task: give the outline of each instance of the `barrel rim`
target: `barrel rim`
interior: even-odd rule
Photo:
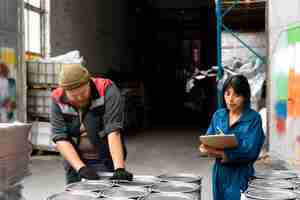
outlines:
[[[288,189],[292,189],[294,188],[294,184],[292,182],[285,179],[254,179],[250,181],[249,182],[249,187],[253,187],[260,188],[260,187],[265,188],[263,187],[270,188],[275,188]],[[271,184],[268,184],[269,183]]]
[[[116,190],[120,190],[120,189],[124,191],[133,191],[137,193],[138,194],[133,196],[135,197],[125,197],[124,195],[124,198],[135,198],[144,197],[146,196],[148,192],[147,191],[144,187],[138,187],[132,186],[134,187],[130,187],[116,186],[118,187],[113,187],[110,189],[104,190],[101,192],[101,196],[105,197],[106,198],[121,198],[119,197],[115,197],[108,194],[106,193],[112,192],[112,193]]]
[[[162,174],[156,177],[158,177],[158,178],[164,181],[169,181],[168,178],[177,177],[183,177],[195,179],[191,181],[188,181],[188,183],[193,182],[200,181],[202,180],[202,176],[191,173],[164,173],[166,174]],[[173,181],[175,180],[170,180]]]
[[[138,175],[136,176],[134,176],[132,181],[122,180],[120,180],[114,181],[114,185],[118,186],[133,187],[151,187],[155,184],[159,183],[161,180],[154,176],[150,176]],[[146,183],[143,185],[130,185],[130,183],[137,181],[135,182]],[[125,184],[128,183],[128,185]]]
[[[279,189],[270,188],[270,189],[253,188],[249,188],[246,192],[245,190],[245,196],[249,198],[252,198],[262,200],[293,200],[297,198],[297,194],[289,190]],[[266,193],[268,192],[273,194],[280,193],[285,195],[284,199],[282,198],[277,198],[273,196],[274,197],[261,197],[253,195],[249,192],[253,192],[251,191],[258,191],[265,194]]]
[[[181,191],[182,193],[186,193],[195,192],[199,190],[200,189],[201,189],[200,185],[194,183],[190,183],[174,181],[170,181],[166,182],[161,182],[157,184],[152,187],[152,191],[162,193],[175,193],[179,191],[169,192],[167,192],[159,190],[160,189],[156,188],[162,185],[167,186],[167,185],[176,186],[180,186],[191,187],[191,189],[186,191]]]
[[[189,199],[190,200],[194,198],[194,196],[190,194],[182,193],[163,193],[157,192],[159,193],[152,193],[146,198],[149,200],[154,197],[155,198],[156,196],[161,197],[161,196],[174,197],[182,197],[186,199]]]
[[[297,178],[298,176],[299,175],[295,172],[288,170],[256,170],[254,174],[254,177],[258,179],[267,179],[271,180],[278,179],[288,179]]]
[[[64,187],[65,189],[65,191],[82,192],[94,192],[94,190],[92,189],[87,189],[77,190],[71,187],[78,185],[88,184],[89,185],[102,186],[111,187],[113,186],[110,182],[98,180],[86,180],[84,181],[83,181],[72,183],[69,184]],[[100,188],[99,190],[102,191]],[[98,191],[98,189],[96,190]]]
[[[69,194],[72,195],[76,195],[81,196],[93,198],[90,200],[97,200],[100,196],[100,194],[91,192],[82,192],[66,191],[62,191],[64,192],[56,193],[48,197],[47,196],[47,200],[55,200],[55,198],[61,195],[65,195]]]

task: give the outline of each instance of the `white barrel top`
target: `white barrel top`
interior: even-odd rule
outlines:
[[[199,185],[193,183],[175,182],[162,182],[153,186],[152,190],[155,192],[167,193],[174,192],[189,193],[198,191],[200,187]]]
[[[175,181],[191,183],[197,183],[201,184],[201,179],[203,179],[199,176],[193,174],[183,173],[176,173],[178,174],[174,173],[176,174],[163,174],[158,176],[158,178],[162,180],[163,181]]]
[[[47,200],[96,200],[98,199],[96,194],[88,193],[79,193],[71,192],[65,191],[67,192],[63,192],[55,194],[47,198]]]
[[[257,170],[254,175],[255,178],[264,179],[290,179],[298,177],[298,175],[297,173],[285,170]]]
[[[266,189],[250,188],[245,192],[245,196],[249,199],[268,200],[295,200],[297,196],[295,193],[288,190],[278,189]]]
[[[250,181],[249,186],[250,187],[267,188],[271,188],[288,189],[292,189],[294,188],[294,184],[290,181],[283,179],[282,180],[280,179],[271,180],[263,179],[254,179]]]
[[[82,182],[78,182],[70,184],[65,186],[65,190],[67,191],[82,192],[100,192],[104,190],[110,189],[112,186],[109,182],[103,181],[80,181]]]
[[[152,193],[154,194],[150,194],[147,198],[147,200],[194,200],[194,196],[188,194],[178,193]]]
[[[113,187],[113,188],[106,190],[101,193],[101,196],[108,198],[126,198],[130,199],[134,198],[134,199],[138,198],[142,198],[146,196],[148,193],[145,188],[139,187]]]

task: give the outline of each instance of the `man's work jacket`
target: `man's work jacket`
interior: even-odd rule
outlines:
[[[112,132],[123,128],[123,104],[120,93],[118,89],[113,82],[107,79],[99,78],[91,78],[90,82],[91,92],[91,100],[90,104],[82,116],[82,123],[84,124],[88,137],[93,145],[99,149],[99,159],[104,161],[111,160],[111,158],[106,136]],[[80,137],[80,128],[81,124],[80,119],[80,112],[68,102],[65,92],[62,88],[57,88],[52,93],[52,100],[50,120],[52,131],[52,138],[54,142],[62,140],[70,141],[77,150],[78,141]],[[123,144],[125,153],[125,147]]]

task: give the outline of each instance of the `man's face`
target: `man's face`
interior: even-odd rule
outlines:
[[[68,99],[71,104],[78,108],[80,108],[84,107],[88,105],[90,101],[90,93],[91,95],[90,87],[89,83],[86,84],[77,88],[71,90],[67,90],[66,93]]]

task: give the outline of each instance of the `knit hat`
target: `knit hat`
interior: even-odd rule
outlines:
[[[77,88],[85,84],[89,81],[90,77],[90,75],[87,69],[82,66],[82,65],[78,63],[79,64],[63,64],[62,67],[61,71],[59,75],[59,86],[65,89],[65,90],[69,90]]]

